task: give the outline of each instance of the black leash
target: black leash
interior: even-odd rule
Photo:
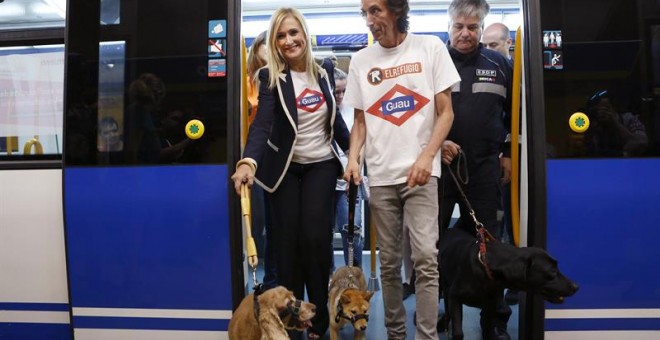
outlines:
[[[469,175],[467,167],[467,159],[464,154],[462,150],[460,150],[456,159],[456,164],[458,175],[458,177],[452,169],[451,164],[446,166],[450,175],[454,181],[459,192],[466,205],[473,220],[476,226],[476,228],[483,227],[483,224],[476,219],[476,215],[465,193],[462,188],[462,185],[467,185],[469,182]],[[465,181],[461,176],[461,165],[464,165]]]
[[[455,183],[460,194],[465,203],[471,217],[475,225],[476,235],[478,240],[479,248],[478,258],[484,269],[488,277],[492,280],[492,273],[487,263],[486,255],[487,251],[486,246],[487,242],[496,240],[487,230],[481,222],[477,219],[476,214],[469,201],[464,191],[463,191],[461,182],[452,169],[451,164],[446,167]],[[465,168],[465,174],[466,178],[462,185],[467,185],[469,181],[469,176],[467,168],[467,160],[461,149],[456,159],[457,167],[460,176],[461,162]]]
[[[347,232],[348,244],[348,266],[353,268],[354,260],[354,245],[355,223],[355,209],[357,201],[357,185],[355,185],[353,181],[352,175],[349,181],[348,200],[348,228]]]
[[[253,288],[254,291],[253,296],[253,306],[255,318],[258,322],[259,318],[260,306],[259,307],[258,296],[260,295],[265,291],[262,284],[258,283]]]

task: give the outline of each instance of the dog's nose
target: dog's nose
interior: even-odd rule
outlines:
[[[574,293],[578,291],[579,289],[579,285],[575,284],[577,283],[572,283],[572,286]]]
[[[359,327],[361,331],[362,331],[366,330],[367,326],[368,325],[363,325]]]
[[[311,307],[311,311],[314,313],[316,313],[316,307]]]

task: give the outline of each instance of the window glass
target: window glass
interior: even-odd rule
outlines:
[[[101,0],[101,25],[107,25],[120,24],[120,0]]]
[[[226,67],[229,59],[211,48],[221,46],[227,48],[227,37],[215,37],[213,29],[219,24],[225,26],[219,32],[227,32],[227,20],[222,18],[209,18],[207,11],[201,11],[195,6],[174,6],[163,8],[161,1],[122,2],[122,10],[125,15],[118,21],[119,8],[104,0],[101,4],[101,21],[116,26],[87,27],[81,32],[72,16],[69,29],[78,33],[70,36],[68,53],[67,102],[64,124],[66,128],[64,160],[66,166],[115,166],[132,165],[224,163],[227,156],[227,83],[231,70],[225,69],[222,75],[211,72],[212,63]],[[173,34],[160,34],[159,28],[166,22],[170,27],[178,27]],[[199,135],[188,137],[187,131],[204,131]],[[105,11],[114,11],[115,19],[105,16]],[[162,15],[151,15],[158,12]]]
[[[31,28],[52,28],[65,26],[66,8],[67,0],[4,0],[0,5],[0,31],[5,30],[11,30]]]
[[[0,155],[15,157],[30,155],[61,155],[62,151],[63,116],[63,85],[64,63],[64,48],[61,44],[47,46],[26,46],[6,48],[0,48]]]
[[[5,30],[44,28],[56,28],[65,26],[67,0],[5,0],[0,3],[0,31]],[[102,25],[112,25],[120,23],[120,0],[101,0],[101,7],[100,20]]]
[[[656,32],[658,17],[652,6],[658,6],[648,0],[632,1],[624,0],[585,0],[577,2],[567,2],[560,13],[543,13],[543,35],[537,39],[543,39],[547,152],[549,158],[597,158],[658,157],[660,153],[657,95],[657,61],[658,39]],[[565,13],[583,13],[587,7],[591,10],[587,26],[583,17]]]

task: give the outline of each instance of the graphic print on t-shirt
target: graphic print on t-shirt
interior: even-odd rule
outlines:
[[[325,103],[325,99],[322,93],[306,88],[296,99],[296,103],[299,110],[303,110],[312,113],[314,112]]]
[[[431,101],[429,99],[401,85],[397,84],[374,104],[366,110],[366,112],[380,118],[388,121],[398,126],[400,126]]]

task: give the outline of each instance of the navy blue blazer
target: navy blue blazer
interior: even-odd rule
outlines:
[[[290,164],[293,154],[293,147],[297,134],[298,112],[292,78],[288,69],[281,73],[275,88],[270,89],[268,85],[269,79],[269,72],[267,68],[262,68],[259,73],[259,97],[258,107],[255,119],[250,127],[243,157],[252,159],[257,162],[256,182],[267,191],[272,193],[276,190],[283,178]],[[326,58],[323,62],[319,75],[318,82],[327,104],[329,113],[326,126],[326,134],[332,136],[342,150],[348,150],[349,131],[340,113],[338,115],[334,95],[334,66],[330,60]],[[336,153],[333,149],[338,166],[338,176],[342,175],[343,168]]]

